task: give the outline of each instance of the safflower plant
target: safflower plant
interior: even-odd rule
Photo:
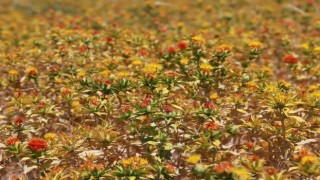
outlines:
[[[312,0],[236,0],[231,2],[222,0],[147,1],[103,0],[90,1],[82,0],[47,1],[25,0],[2,0],[0,9],[0,179],[112,179],[207,179],[243,180],[260,179],[273,180],[296,179],[320,179],[320,115],[320,37],[319,2]]]

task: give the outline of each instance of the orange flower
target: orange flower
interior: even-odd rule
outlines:
[[[96,169],[100,171],[101,171],[105,168],[104,167],[101,163],[99,164],[95,164],[91,162],[85,161],[80,167],[80,169],[84,171],[88,171],[92,172]]]
[[[227,45],[222,45],[218,46],[216,49],[215,47],[215,52],[219,53],[228,52],[231,50],[231,47]]]
[[[170,173],[174,173],[175,169],[175,167],[171,164],[168,163],[166,166],[167,171]]]
[[[7,142],[6,140],[7,145],[14,145],[16,143],[21,141],[17,138],[9,138],[8,140],[7,138]]]
[[[234,167],[231,163],[227,162],[221,162],[221,163],[217,165],[214,169],[216,172],[220,174],[225,173],[231,173],[233,171]]]
[[[273,175],[277,173],[277,170],[275,168],[271,167],[270,167],[266,169],[266,173],[269,175]]]
[[[302,158],[302,157],[306,156],[310,154],[309,150],[305,148],[302,148],[299,152],[295,157],[296,161],[300,161]]]
[[[207,130],[218,130],[219,129],[219,125],[214,122],[209,122],[211,123],[206,123],[208,124],[204,125],[204,129]]]

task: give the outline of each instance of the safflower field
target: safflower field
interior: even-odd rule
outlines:
[[[196,179],[213,180],[320,180],[320,1],[314,0],[90,0],[0,0],[0,180],[86,180],[155,179],[192,180]]]

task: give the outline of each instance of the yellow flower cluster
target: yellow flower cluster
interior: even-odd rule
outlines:
[[[197,164],[201,159],[201,156],[198,154],[192,154],[194,155],[190,155],[186,160],[186,162],[193,164]]]
[[[200,69],[204,72],[208,72],[214,68],[209,64],[203,63],[201,64],[200,65]]]
[[[123,159],[122,158],[121,163],[124,167],[128,168],[129,167],[133,169],[135,169],[143,167],[147,165],[148,165],[148,161],[146,159],[139,157],[129,157],[131,158]]]
[[[162,69],[162,66],[160,64],[152,63],[151,64],[147,64],[142,70],[143,73],[144,71],[144,73],[149,75],[152,74],[153,74]]]
[[[193,37],[192,38],[192,42],[196,44],[202,44],[206,41],[205,40],[202,36],[198,35]]]
[[[248,44],[250,48],[255,49],[260,49],[264,46],[263,45],[261,42],[257,41],[250,41],[252,42],[248,42],[250,43]]]

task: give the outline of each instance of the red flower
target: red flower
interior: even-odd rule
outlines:
[[[6,140],[7,145],[14,145],[16,143],[21,141],[17,138],[9,138],[8,140],[7,138],[7,142]]]
[[[176,51],[174,47],[169,47],[168,50],[169,53],[176,53]]]
[[[283,60],[285,63],[294,64],[296,64],[298,62],[297,58],[291,55],[288,55],[284,57]]]
[[[146,107],[150,105],[150,100],[146,99],[144,99],[141,104],[142,107]]]
[[[104,84],[107,85],[112,85],[112,82],[108,80],[104,80]]]
[[[245,142],[246,147],[251,149],[252,148],[254,147],[254,143],[249,141],[247,142]]]
[[[84,46],[81,46],[79,49],[79,51],[83,53],[84,52],[88,49]]]
[[[152,99],[152,95],[151,94],[147,94],[145,97],[146,100],[151,100]]]
[[[38,108],[44,108],[46,104],[43,102],[41,102],[36,105]]]
[[[111,43],[113,39],[111,37],[107,37],[106,40],[107,43]]]
[[[315,0],[307,0],[307,4],[311,5],[315,3]]]
[[[179,41],[177,45],[180,50],[182,50],[186,49],[188,45],[187,44],[186,42],[182,41],[180,41],[180,43]]]
[[[277,173],[277,170],[275,168],[271,167],[270,167],[266,169],[266,173],[269,175],[273,175]]]
[[[124,105],[123,107],[122,105],[122,110],[123,112],[127,112],[132,110],[132,107],[129,105]]]
[[[259,161],[261,159],[256,155],[252,155],[248,158],[252,161]]]
[[[173,111],[174,110],[172,106],[168,105],[164,105],[163,108],[164,111],[168,113]]]
[[[147,50],[143,49],[142,49],[138,51],[138,53],[140,56],[144,56],[148,55],[148,54]]]
[[[310,60],[305,60],[301,63],[304,64],[305,64],[305,65],[310,63]]]
[[[15,125],[20,126],[25,120],[25,118],[20,116],[16,118],[15,121]]]
[[[56,72],[60,70],[60,67],[56,65],[54,65],[50,67],[50,71],[52,72]]]
[[[170,78],[174,78],[176,75],[177,74],[173,71],[168,71],[165,73],[166,77]]]
[[[208,102],[204,104],[204,107],[208,109],[214,109],[214,106],[212,102]]]
[[[99,31],[95,30],[93,33],[93,35],[98,35],[99,33]]]
[[[14,95],[15,98],[20,98],[23,94],[23,92],[19,91],[17,92],[15,92]]]
[[[28,148],[32,150],[33,151],[38,152],[36,151],[41,151],[45,150],[48,146],[46,141],[42,139],[38,138],[35,138],[31,139],[28,143]]]

